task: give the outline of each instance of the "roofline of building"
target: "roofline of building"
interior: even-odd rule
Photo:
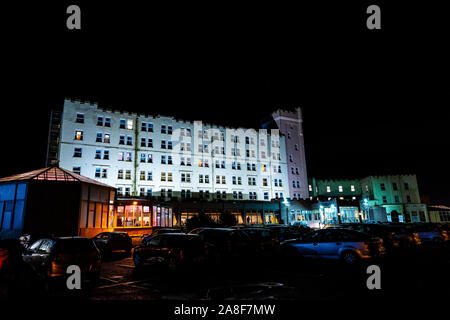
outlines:
[[[81,103],[86,104],[97,109],[107,112],[129,115],[134,117],[159,118],[164,118],[162,117],[168,118],[180,123],[190,124],[194,125],[196,121],[201,122],[203,126],[206,126],[214,129],[218,129],[223,128],[223,129],[244,130],[253,130],[257,132],[261,130],[265,130],[269,131],[271,129],[257,128],[259,129],[254,128],[250,128],[238,127],[219,125],[201,121],[203,120],[187,120],[168,115],[159,114],[141,113],[133,112],[117,109],[113,109],[99,106],[98,102],[95,102],[73,98],[66,98],[63,100],[76,103]],[[280,131],[278,136],[285,136]],[[271,133],[266,133],[269,135]]]

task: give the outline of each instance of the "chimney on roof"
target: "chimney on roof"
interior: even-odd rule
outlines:
[[[59,168],[59,160],[53,159],[55,160],[51,160],[50,165],[50,167],[55,167]]]

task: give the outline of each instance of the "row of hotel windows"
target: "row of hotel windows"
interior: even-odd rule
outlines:
[[[131,170],[118,169],[118,179],[122,179],[131,180]],[[152,171],[140,171],[140,181],[153,181],[153,176]],[[107,178],[108,174],[108,170],[105,168],[95,168],[95,178]],[[171,172],[161,172],[161,181],[166,182],[173,182],[173,176]],[[181,173],[181,182],[187,183],[191,183],[191,174],[187,173]],[[209,175],[199,175],[199,183],[209,183]],[[216,184],[226,184],[226,176],[216,176]],[[233,185],[242,185],[242,178],[233,176],[232,181]],[[256,186],[256,177],[248,177],[248,185]],[[275,179],[273,184],[277,187],[282,187],[282,179]],[[81,168],[79,167],[73,167],[73,172],[80,174]],[[262,178],[262,186],[268,186],[268,182],[266,178]]]
[[[395,195],[394,198],[394,202],[396,203],[400,203],[400,197],[397,195]],[[410,203],[411,203],[411,198],[408,194],[406,197],[407,202]],[[387,198],[388,197],[384,196],[382,198],[383,203],[387,203]]]
[[[392,183],[392,187],[394,191],[397,191],[398,190],[398,186],[397,183]],[[384,183],[381,183],[380,186],[380,190],[382,191],[386,191],[386,187]],[[404,184],[404,188],[405,190],[409,190],[409,185],[406,181]]]
[[[117,192],[119,196],[131,196],[131,187],[118,187]],[[152,188],[145,188],[141,187],[139,190],[139,196],[144,197],[151,197],[153,194]],[[160,189],[160,196],[166,198],[164,197],[173,198],[173,193],[172,189]],[[210,194],[209,190],[198,190],[199,197],[203,199],[210,199]],[[182,189],[180,193],[181,198],[191,198],[192,194],[191,190],[187,189]],[[216,191],[216,199],[226,199],[227,194],[226,191]],[[233,199],[239,200],[243,200],[243,193],[240,191],[233,191]],[[249,192],[248,195],[250,200],[257,200],[257,192]],[[283,193],[275,192],[275,199],[283,198]],[[269,200],[269,192],[264,192],[263,195],[264,200]]]
[[[133,137],[131,136],[119,135],[119,145],[124,145],[133,146]],[[110,143],[111,141],[109,133],[97,133],[96,138],[96,142]],[[153,148],[153,138],[141,138],[140,146],[143,147]],[[173,150],[173,142],[171,141],[161,140],[161,149]],[[180,151],[191,151],[191,143],[180,142]],[[198,153],[209,153],[208,145],[198,144]],[[83,140],[83,130],[76,130],[75,133],[74,139],[79,141]],[[221,154],[225,155],[225,148],[221,147],[220,151],[217,145],[213,151],[214,154]],[[246,150],[246,157],[251,157],[256,158],[255,150]],[[233,156],[240,156],[240,149],[236,148],[232,148],[232,152]],[[275,160],[280,160],[281,158],[280,153],[272,153],[272,158]],[[261,158],[266,158],[266,152],[261,150]],[[292,163],[292,155],[290,155],[290,159]]]
[[[338,186],[338,191],[340,192],[344,192],[344,190],[343,186],[339,185],[341,186]],[[350,191],[353,192],[357,191],[356,190],[354,185],[351,185],[350,187]],[[326,186],[326,192],[329,193],[331,192],[331,188],[330,186]],[[309,191],[312,192],[313,190],[312,185],[309,185]],[[317,189],[316,187],[316,191],[317,193]]]
[[[140,171],[140,180],[145,181],[153,181],[153,176],[152,171]],[[118,179],[131,179],[131,170],[125,170],[125,176],[123,169],[118,169]],[[173,182],[173,174],[170,172],[161,172],[161,181]],[[107,169],[96,168],[96,178],[107,178]],[[181,173],[180,177],[181,182],[186,183],[191,183],[191,173]],[[200,174],[198,178],[198,183],[209,183],[209,175],[204,175]],[[242,177],[232,176],[232,185],[242,185]],[[226,176],[222,176],[216,175],[216,184],[226,184]],[[248,185],[256,186],[256,177],[248,177]],[[274,186],[279,187],[283,186],[281,179],[274,179]],[[268,179],[263,177],[262,182],[262,186],[268,186]],[[80,167],[74,167],[74,171],[75,170],[80,171]],[[100,176],[100,170],[102,170],[102,174]]]
[[[111,118],[109,117],[97,116],[97,126],[111,127]],[[119,129],[124,129],[133,130],[133,120],[120,119],[119,124]],[[153,124],[148,122],[141,122],[141,131],[146,132],[153,132]],[[173,127],[170,125],[166,125],[162,124],[161,127],[161,134],[173,134]],[[191,128],[180,128],[180,136],[184,136],[191,137]],[[83,113],[77,113],[76,118],[74,122],[84,124],[85,117]],[[198,130],[198,138],[208,139],[208,130]],[[255,145],[254,137],[245,136],[245,143]],[[218,140],[224,141],[224,133],[220,131],[220,139],[219,137],[219,133],[216,131],[214,137]],[[231,135],[231,142],[239,143],[239,136]],[[279,142],[276,140],[272,140],[272,147],[279,147]],[[260,144],[264,146],[265,144],[265,139],[261,139]]]
[[[110,155],[109,150],[96,150],[94,158],[97,159],[110,160]],[[132,162],[132,152],[118,152],[118,161],[125,161]],[[153,154],[140,153],[140,163],[153,163]],[[161,155],[161,164],[173,164],[172,156]],[[191,166],[191,158],[180,157],[180,166]],[[198,167],[209,167],[208,159],[199,159]],[[226,169],[225,161],[216,160],[215,167],[217,168]],[[73,157],[82,157],[82,148],[74,148]],[[256,163],[247,163],[247,171],[256,171]],[[232,170],[241,170],[241,164],[233,161],[232,166]],[[281,166],[274,166],[274,173],[281,173]],[[267,168],[267,164],[262,164],[262,172],[266,172]]]

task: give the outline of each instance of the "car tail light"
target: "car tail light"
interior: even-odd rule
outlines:
[[[61,254],[56,254],[53,259],[53,262],[58,263],[64,262],[63,261],[63,259]]]
[[[415,243],[419,245],[420,243],[421,245],[421,241],[418,233],[416,231],[415,233],[414,231],[413,236]]]
[[[183,250],[180,250],[179,254],[180,260],[181,261],[183,261],[184,257]]]

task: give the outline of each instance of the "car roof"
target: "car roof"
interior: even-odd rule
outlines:
[[[46,238],[41,238],[44,239],[48,239],[59,240],[76,239],[87,239],[91,240],[92,239],[87,237],[73,236],[64,236],[66,237],[62,237]]]
[[[181,236],[199,236],[195,234],[191,234],[179,232],[180,233],[170,233],[158,235],[158,236],[169,237],[176,236],[174,237]]]
[[[197,228],[193,230],[210,230],[227,231],[236,231],[236,229],[230,228],[221,228],[205,227],[199,227],[201,228]]]

